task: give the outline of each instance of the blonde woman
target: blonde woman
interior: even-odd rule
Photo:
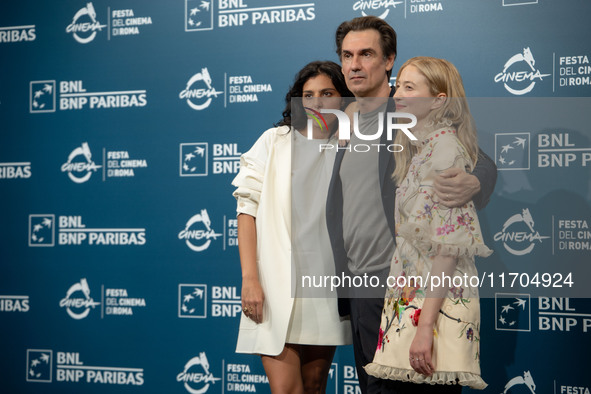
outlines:
[[[453,168],[471,171],[479,158],[476,131],[469,111],[461,78],[456,68],[446,60],[427,57],[416,57],[407,61],[397,74],[395,99],[397,111],[414,114],[418,122],[411,130],[418,140],[413,142],[402,133],[398,133],[395,142],[404,146],[404,151],[396,154],[396,169],[393,175],[397,183],[395,215],[397,247],[391,263],[389,282],[382,315],[378,344],[373,362],[365,366],[368,374],[384,379],[394,380],[392,393],[460,393],[462,385],[481,389],[487,386],[481,377],[479,364],[480,318],[478,289],[471,286],[470,281],[460,282],[458,278],[471,277],[478,274],[473,260],[476,255],[487,256],[492,252],[484,245],[476,210],[472,201],[458,208],[448,208],[442,204],[433,187],[434,178],[442,171]],[[447,277],[452,281],[440,285],[433,278]]]

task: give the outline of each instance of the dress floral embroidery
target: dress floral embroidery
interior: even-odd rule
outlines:
[[[397,189],[395,213],[396,217],[396,248],[391,265],[390,276],[397,281],[386,293],[378,343],[373,362],[365,367],[369,374],[382,378],[420,383],[443,384],[459,384],[479,389],[485,388],[486,384],[480,376],[479,353],[480,331],[480,312],[478,288],[470,287],[470,283],[451,282],[434,329],[433,356],[435,371],[432,376],[426,377],[413,370],[409,361],[409,349],[415,334],[428,285],[434,257],[439,253],[456,257],[457,263],[454,273],[446,273],[450,278],[478,275],[474,262],[475,255],[486,257],[493,252],[484,245],[476,210],[472,202],[458,208],[448,208],[441,204],[433,189],[433,181],[439,172],[452,167],[469,169],[470,158],[457,138],[454,130],[440,129],[430,134],[420,143],[421,151],[413,157],[408,173]]]

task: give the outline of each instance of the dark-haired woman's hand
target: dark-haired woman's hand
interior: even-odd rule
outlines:
[[[248,280],[243,280],[241,297],[242,301],[243,313],[257,324],[261,323],[263,319],[263,313],[264,293],[259,281],[255,279],[246,279]]]

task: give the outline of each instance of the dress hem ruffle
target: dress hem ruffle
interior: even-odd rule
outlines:
[[[457,384],[481,390],[488,386],[479,375],[469,372],[439,371],[434,372],[431,376],[426,376],[419,373],[414,370],[410,370],[390,367],[374,363],[370,363],[364,367],[367,373],[378,378],[383,379],[411,382],[421,384],[431,384],[450,385]]]

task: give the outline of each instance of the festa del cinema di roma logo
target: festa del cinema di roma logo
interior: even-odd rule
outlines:
[[[83,183],[89,180],[93,172],[95,172],[103,166],[97,165],[92,160],[92,155],[88,143],[84,142],[81,146],[76,148],[69,154],[67,162],[62,165],[61,170],[63,172],[67,172],[69,178],[76,183]]]
[[[186,99],[187,104],[194,110],[202,110],[208,108],[214,98],[215,98],[224,93],[216,90],[212,84],[212,79],[207,68],[202,68],[200,72],[192,76],[187,83],[185,89],[179,93],[179,99]]]
[[[80,282],[76,283],[69,288],[64,298],[59,303],[60,307],[65,308],[70,317],[76,320],[80,320],[85,318],[89,315],[90,311],[100,304],[99,302],[95,302],[90,295],[90,289],[86,279],[82,278]],[[78,292],[82,293],[82,297],[78,297],[76,296]]]
[[[397,5],[403,4],[403,1],[385,0],[380,1],[376,1],[358,0],[353,5],[353,10],[357,11],[361,10],[361,16],[368,16],[368,14],[364,11],[368,10],[373,11],[377,11],[381,9],[385,9],[382,14],[376,16],[381,19],[385,19],[388,15],[391,8],[397,8]]]
[[[97,31],[103,31],[101,30],[107,26],[101,24],[97,19],[97,14],[91,1],[86,6],[77,11],[73,18],[71,23],[66,28],[66,32],[71,33],[76,41],[82,44],[85,44],[93,41],[97,34]]]
[[[196,252],[200,252],[206,250],[210,245],[212,241],[218,239],[216,238],[223,235],[215,232],[211,225],[211,221],[208,213],[206,209],[202,209],[200,213],[195,215],[188,220],[183,230],[178,235],[178,239],[184,239],[187,246],[192,250]]]
[[[523,53],[518,53],[512,56],[505,64],[502,72],[498,73],[494,78],[494,82],[498,83],[502,82],[505,89],[513,95],[523,95],[531,92],[534,88],[537,81],[542,81],[544,77],[550,76],[550,74],[542,74],[539,70],[535,68],[535,60],[529,47],[523,49]],[[518,71],[511,71],[510,68],[513,70],[517,70],[517,65],[523,62],[529,67]]]
[[[539,232],[534,229],[534,220],[528,208],[526,208],[520,213],[513,215],[505,222],[501,231],[497,232],[494,236],[495,241],[502,241],[505,249],[510,253],[517,256],[520,256],[531,253],[536,244],[535,241],[542,242],[542,240],[550,238],[549,236],[541,236]],[[517,231],[508,231],[511,226],[517,225],[520,223],[524,223],[526,227],[518,228]],[[529,231],[522,231],[529,229]]]
[[[511,388],[515,386],[524,385],[530,390],[532,394],[536,394],[535,392],[536,386],[534,381],[531,375],[530,371],[524,371],[523,376],[517,376],[508,381],[504,388],[503,394],[509,393]],[[519,391],[522,392],[524,391]]]
[[[184,386],[187,391],[192,394],[201,394],[207,392],[211,384],[215,384],[215,382],[221,380],[221,378],[216,378],[210,371],[210,365],[205,352],[200,352],[198,356],[194,357],[187,362],[184,367],[184,370],[177,375],[177,382],[184,382]]]

